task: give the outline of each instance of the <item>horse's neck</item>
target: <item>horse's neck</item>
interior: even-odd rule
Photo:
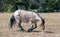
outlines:
[[[40,15],[39,15],[35,13],[36,19],[41,21],[41,19]]]

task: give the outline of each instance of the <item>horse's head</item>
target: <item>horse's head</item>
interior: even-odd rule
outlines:
[[[40,25],[44,31],[45,27],[45,21],[37,12],[37,18],[38,16],[37,20],[38,18],[40,23],[42,23]]]
[[[41,21],[41,25],[40,25],[44,31],[45,27],[45,20],[43,18]]]

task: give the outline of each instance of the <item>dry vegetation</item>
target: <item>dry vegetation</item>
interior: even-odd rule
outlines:
[[[60,37],[60,13],[40,13],[41,16],[45,19],[46,23],[45,24],[46,28],[44,32],[41,32],[41,29],[39,25],[38,26],[34,31],[35,32],[21,32],[19,31],[17,26],[15,24],[12,29],[10,29],[8,23],[9,23],[9,19],[12,14],[13,13],[0,13],[0,37]],[[25,26],[24,24],[26,30],[28,27],[25,23]]]

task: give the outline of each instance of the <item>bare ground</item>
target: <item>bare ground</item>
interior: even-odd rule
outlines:
[[[18,26],[14,25],[12,29],[10,29],[8,23],[9,25],[9,20],[11,15],[13,14],[11,13],[0,13],[0,37],[60,37],[60,13],[40,13],[40,17],[41,15],[45,20],[46,21],[45,26],[46,27],[44,33],[42,30],[41,32],[41,28],[38,24],[37,26],[39,26],[32,32],[23,32],[19,31],[19,30]],[[27,31],[28,28],[27,23],[26,25],[25,23],[24,27]]]

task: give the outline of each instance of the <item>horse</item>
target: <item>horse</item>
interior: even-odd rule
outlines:
[[[40,27],[41,25],[43,31],[45,28],[45,21],[38,13],[30,11],[22,10],[16,10],[13,14],[10,19],[10,25],[9,23],[11,29],[14,23],[14,22],[18,22],[17,23],[19,27],[20,29],[21,27],[20,31],[25,31],[23,27],[21,25],[22,22],[29,23],[31,26],[31,28],[30,28],[26,31],[30,32],[34,30],[36,27],[37,29],[37,22],[40,22],[41,21]]]

